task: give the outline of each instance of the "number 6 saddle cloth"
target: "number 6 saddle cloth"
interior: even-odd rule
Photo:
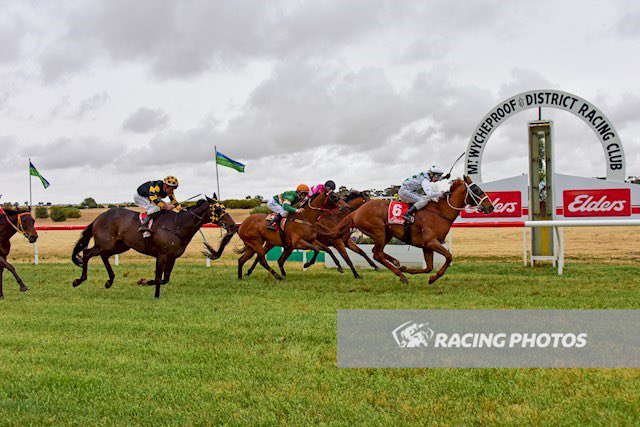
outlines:
[[[388,224],[395,224],[402,225],[406,222],[403,216],[406,213],[410,206],[410,204],[404,202],[398,201],[392,200],[394,201],[390,201],[388,209]]]

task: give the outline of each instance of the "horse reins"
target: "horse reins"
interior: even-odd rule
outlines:
[[[28,238],[28,237],[24,229],[24,226],[22,222],[22,216],[26,215],[30,215],[29,214],[28,212],[24,212],[17,215],[17,226],[12,223],[9,217],[6,212],[2,209],[0,209],[0,211],[5,217],[7,221],[15,230],[21,234],[26,238]]]
[[[459,208],[452,206],[449,199],[450,193],[447,194],[447,203],[449,207],[455,210],[460,211],[465,210],[466,205],[470,205],[467,200],[470,195],[475,205],[473,206],[480,206],[485,199],[490,199],[485,193],[482,197],[475,194],[471,188],[478,185],[474,183],[470,185],[465,182],[466,190],[465,203],[465,207]]]

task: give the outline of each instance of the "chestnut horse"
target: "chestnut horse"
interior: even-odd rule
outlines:
[[[452,182],[451,186],[445,197],[437,202],[431,202],[424,208],[418,211],[414,217],[416,221],[407,228],[410,232],[410,245],[422,248],[426,265],[426,269],[410,269],[400,265],[398,260],[384,253],[384,248],[393,237],[404,241],[407,237],[404,225],[388,224],[388,215],[389,201],[380,199],[367,202],[361,208],[350,214],[329,234],[333,237],[339,237],[352,228],[356,227],[374,240],[373,254],[375,259],[397,275],[402,283],[408,283],[408,279],[404,276],[403,272],[411,274],[425,274],[433,271],[433,253],[436,252],[444,256],[446,260],[442,268],[429,278],[430,285],[444,274],[452,260],[452,256],[446,248],[442,245],[453,223],[464,208],[468,205],[477,207],[479,211],[487,214],[492,212],[494,208],[489,197],[467,176]]]
[[[105,288],[111,288],[115,275],[109,261],[111,256],[133,249],[143,254],[152,256],[156,258],[155,278],[145,283],[150,286],[155,286],[155,297],[160,298],[160,286],[169,282],[171,273],[177,258],[181,256],[197,231],[205,224],[212,222],[226,229],[227,233],[223,238],[220,248],[212,254],[211,258],[215,260],[219,257],[237,229],[235,223],[226,211],[225,207],[217,201],[215,193],[213,199],[200,200],[195,206],[177,213],[164,211],[154,219],[152,237],[145,239],[138,230],[140,226],[139,212],[121,208],[113,208],[102,214],[84,230],[72,253],[72,262],[83,269],[81,277],[73,281],[73,286],[77,287],[87,279],[88,261],[95,256],[100,256],[110,277],[105,284]],[[92,237],[94,242],[93,248],[87,248]]]
[[[379,270],[379,268],[367,255],[367,254],[350,239],[350,230],[345,233],[341,238],[332,238],[328,236],[328,231],[332,229],[347,215],[357,209],[371,199],[366,193],[354,190],[350,190],[345,196],[343,200],[348,205],[348,209],[337,209],[321,214],[318,220],[317,234],[317,241],[325,245],[327,254],[332,257],[337,266],[340,273],[345,272],[329,248],[331,246],[338,250],[338,251],[350,268],[355,278],[361,278],[350,259],[345,247],[347,247],[363,257],[374,269]],[[314,252],[312,259],[304,264],[304,268],[308,268],[315,263],[319,252]],[[252,273],[258,262],[257,258],[246,274],[248,276]],[[267,251],[271,248],[267,243]]]
[[[4,210],[0,206],[0,299],[4,299],[3,288],[3,273],[5,268],[11,272],[20,287],[20,292],[26,292],[28,289],[23,282],[12,265],[7,260],[11,248],[10,239],[14,234],[19,233],[26,237],[30,243],[35,243],[38,237],[35,227],[35,221],[31,215],[30,210]]]
[[[302,212],[290,214],[287,220],[284,232],[285,245],[282,241],[279,231],[267,229],[266,214],[254,214],[245,219],[238,230],[238,234],[244,243],[244,247],[234,252],[242,255],[238,261],[238,278],[242,280],[243,272],[243,265],[255,254],[259,263],[266,269],[278,280],[285,276],[284,263],[294,249],[308,249],[316,251],[327,249],[324,245],[316,240],[318,233],[315,226],[321,214],[332,210],[337,207],[344,208],[349,207],[336,193],[329,191],[312,196],[305,204]],[[284,250],[278,262],[282,276],[277,273],[270,267],[266,259],[266,254],[271,247],[282,246]]]

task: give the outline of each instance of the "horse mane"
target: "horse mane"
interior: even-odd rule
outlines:
[[[203,204],[207,202],[206,200],[202,199],[201,199],[197,201],[195,205],[187,207],[184,209],[187,211],[194,209],[201,206]]]
[[[369,195],[365,192],[362,192],[354,189],[350,189],[344,197],[343,199],[346,203],[356,198],[361,197],[365,199],[369,199]]]

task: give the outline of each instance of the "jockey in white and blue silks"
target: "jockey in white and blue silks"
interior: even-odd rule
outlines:
[[[429,201],[437,201],[444,193],[437,188],[436,183],[443,179],[444,170],[436,165],[432,165],[426,172],[422,172],[407,179],[403,182],[397,194],[401,200],[407,203],[413,204],[403,217],[409,223],[413,223],[413,214],[427,205]],[[424,194],[419,193],[423,190]]]

